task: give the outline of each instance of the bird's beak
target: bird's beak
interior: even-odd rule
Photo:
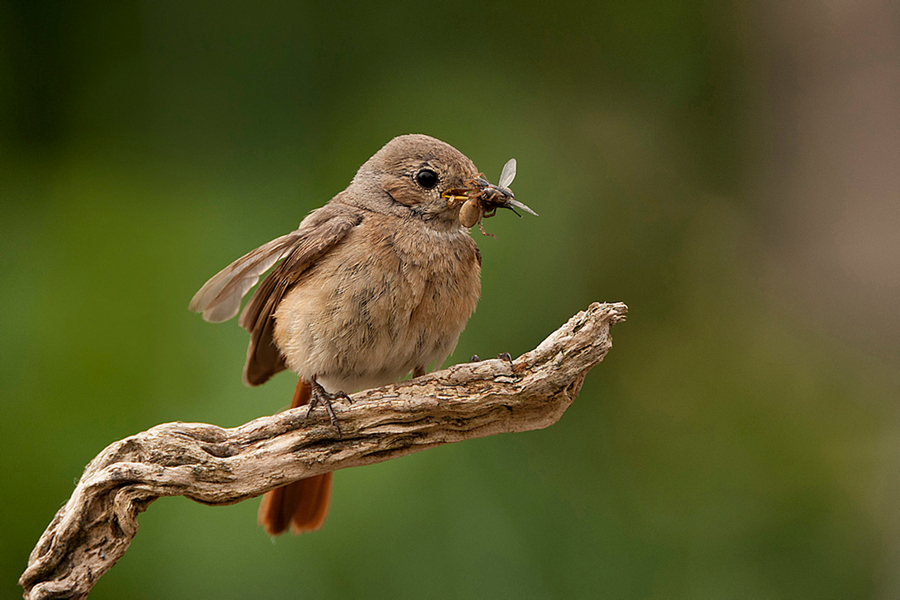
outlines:
[[[515,209],[520,209],[537,217],[537,213],[524,204],[516,200],[511,189],[490,183],[482,174],[480,174],[465,183],[464,187],[447,190],[441,195],[446,198],[451,206],[473,199],[479,200],[483,210],[489,214],[499,208],[507,208],[518,214]]]

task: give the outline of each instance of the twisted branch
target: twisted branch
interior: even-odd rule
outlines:
[[[577,396],[587,371],[601,361],[611,347],[610,325],[625,319],[626,305],[593,303],[587,310],[578,313],[534,349],[511,362],[499,359],[458,365],[423,377],[352,395],[354,404],[335,406],[344,435],[339,440],[323,411],[305,419],[305,407],[254,420],[231,430],[212,425],[176,422],[163,424],[107,446],[87,467],[67,504],[60,509],[41,537],[19,582],[27,599],[85,598],[98,579],[124,554],[137,531],[137,515],[158,497],[182,495],[210,506],[236,503],[299,479],[339,469],[384,461],[439,445],[501,433],[540,429],[556,422]]]

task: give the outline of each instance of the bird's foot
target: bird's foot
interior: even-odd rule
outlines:
[[[344,399],[352,404],[352,400],[347,394],[342,391],[331,393],[327,391],[313,378],[311,382],[311,396],[306,416],[307,418],[315,407],[320,405],[324,407],[332,424],[336,429],[338,434],[338,438],[342,438],[342,432],[340,426],[333,408],[332,401],[339,399]]]

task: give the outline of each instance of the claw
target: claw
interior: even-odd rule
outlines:
[[[339,399],[344,399],[352,404],[352,400],[347,394],[342,391],[331,393],[328,392],[313,378],[311,382],[311,397],[306,415],[307,419],[314,408],[320,405],[324,407],[332,424],[336,429],[338,434],[338,438],[342,438],[342,431],[333,408],[332,401]]]

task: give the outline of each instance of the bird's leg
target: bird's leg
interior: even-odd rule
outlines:
[[[332,401],[339,399],[345,399],[352,404],[352,400],[347,394],[342,391],[331,393],[326,391],[321,384],[318,383],[314,376],[311,380],[311,397],[306,417],[309,417],[310,413],[316,406],[321,405],[325,408],[331,422],[337,430],[339,439],[343,435],[332,405]]]

